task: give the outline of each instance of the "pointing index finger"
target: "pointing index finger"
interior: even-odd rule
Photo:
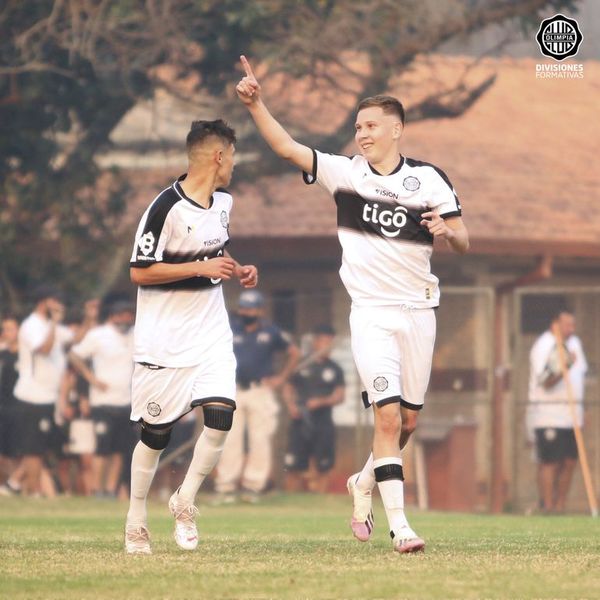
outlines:
[[[250,65],[245,55],[241,55],[240,58],[243,67],[245,72],[246,76],[253,78],[255,78],[254,74]]]

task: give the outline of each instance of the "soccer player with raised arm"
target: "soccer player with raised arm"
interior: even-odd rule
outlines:
[[[373,531],[371,492],[377,482],[385,509],[394,550],[401,553],[423,550],[426,543],[411,529],[404,512],[403,474],[401,453],[415,427],[429,381],[435,335],[435,309],[439,303],[438,279],[429,271],[434,238],[443,238],[454,252],[464,254],[469,248],[468,234],[461,218],[461,208],[451,183],[443,172],[433,165],[405,157],[400,152],[399,145],[404,126],[404,109],[398,100],[389,96],[376,96],[362,100],[357,107],[355,139],[360,154],[351,158],[319,152],[295,141],[269,112],[262,99],[260,86],[246,58],[241,58],[245,74],[236,87],[238,97],[245,104],[263,137],[275,152],[301,169],[306,183],[318,182],[332,195],[337,206],[338,234],[343,253],[340,276],[352,300],[350,323],[353,356],[364,388],[363,399],[366,408],[372,405],[374,414],[374,436],[371,454],[362,471],[348,478],[348,489],[355,503],[350,527],[359,541],[368,541]]]
[[[177,420],[197,406],[203,408],[204,428],[195,446],[191,463],[182,484],[169,500],[169,508],[175,519],[175,540],[182,549],[194,550],[198,542],[194,501],[197,491],[220,457],[227,433],[231,429],[235,404],[235,377],[236,363],[233,351],[232,334],[221,288],[221,282],[236,276],[244,288],[256,287],[258,270],[252,265],[242,266],[228,255],[225,248],[229,242],[229,216],[233,198],[221,187],[229,184],[233,172],[235,132],[221,120],[193,122],[187,137],[188,171],[158,195],[145,212],[138,227],[130,266],[131,280],[138,285],[137,311],[134,335],[134,371],[132,379],[132,404],[131,421],[141,422],[141,439],[134,450],[131,468],[131,496],[125,531],[125,547],[128,554],[151,554],[150,539],[147,524],[146,500],[161,454],[168,444],[172,429]]]

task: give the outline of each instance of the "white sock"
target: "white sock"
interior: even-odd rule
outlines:
[[[396,465],[402,466],[402,459],[398,457],[386,457],[374,460],[373,465],[378,483],[379,490],[384,506],[389,525],[390,531],[396,532],[401,528],[408,525],[404,510],[403,482],[400,478],[385,479],[381,480],[381,477],[386,477],[386,470],[397,470]]]
[[[228,432],[209,428],[205,426],[195,446],[192,460],[179,491],[179,498],[181,503],[185,505],[193,504],[197,493],[205,478],[210,473],[217,463],[221,455]]]
[[[373,464],[374,462],[373,455],[371,452],[366,462],[355,483],[355,487],[365,494],[371,492],[376,484]]]
[[[159,460],[162,450],[155,450],[146,446],[143,442],[139,441],[134,450],[132,458],[131,469],[131,482],[130,505],[127,517],[127,524],[137,526],[142,525],[146,526],[147,516],[146,499],[158,465]]]

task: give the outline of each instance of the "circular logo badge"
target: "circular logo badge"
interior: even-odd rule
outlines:
[[[223,210],[220,214],[220,221],[222,225],[225,229],[228,229],[229,221],[227,212]]]
[[[561,61],[569,57],[576,55],[583,38],[583,36],[576,21],[561,14],[557,14],[551,18],[543,20],[537,33],[536,38],[542,54],[558,61]]]
[[[544,432],[544,436],[545,440],[550,442],[555,440],[557,436],[557,432],[556,429],[551,428],[547,428]]]
[[[51,423],[49,419],[45,418],[44,418],[39,421],[39,430],[44,433],[46,433],[50,431],[51,427]]]
[[[374,389],[379,392],[381,392],[385,391],[388,387],[388,381],[385,377],[381,376],[378,376],[378,377],[374,379],[373,384]]]
[[[332,368],[326,368],[322,373],[322,380],[327,383],[331,383],[335,378],[336,374],[334,369]]]
[[[154,417],[158,416],[161,412],[161,408],[160,405],[155,402],[149,402],[147,405],[147,413]]]
[[[412,176],[409,176],[405,178],[403,182],[403,186],[409,191],[415,191],[419,189],[420,187],[420,182],[416,177]]]

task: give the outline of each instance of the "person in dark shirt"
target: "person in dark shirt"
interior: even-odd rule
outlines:
[[[275,395],[296,367],[300,353],[296,345],[292,343],[290,337],[274,324],[265,320],[265,297],[257,290],[245,290],[240,294],[237,315],[232,321],[233,345],[237,363],[236,378],[237,385],[236,414],[232,428],[226,441],[215,481],[216,490],[224,502],[233,501],[239,484],[241,483],[243,500],[254,502],[265,489],[271,472],[272,464],[272,439],[277,427],[279,407]],[[277,353],[285,353],[285,362],[278,372],[274,366]],[[247,433],[248,451],[244,459],[244,437]]]
[[[303,365],[284,387],[283,395],[291,418],[288,437],[288,447],[285,459],[287,474],[286,488],[292,491],[302,491],[307,483],[309,490],[323,493],[327,491],[329,479],[329,473],[335,463],[335,429],[332,416],[332,407],[343,402],[345,389],[344,375],[340,366],[329,357],[333,346],[335,333],[330,325],[321,325],[313,330],[312,353],[305,361]],[[313,478],[307,481],[311,458],[313,458],[315,474]]]
[[[2,320],[0,338],[0,475],[13,474],[15,466],[15,459],[19,457],[18,440],[15,434],[15,418],[16,402],[13,392],[18,375],[16,367],[18,355],[18,338],[19,324],[17,319],[11,316],[5,316]],[[19,473],[0,487],[0,495],[8,495],[19,491]]]

